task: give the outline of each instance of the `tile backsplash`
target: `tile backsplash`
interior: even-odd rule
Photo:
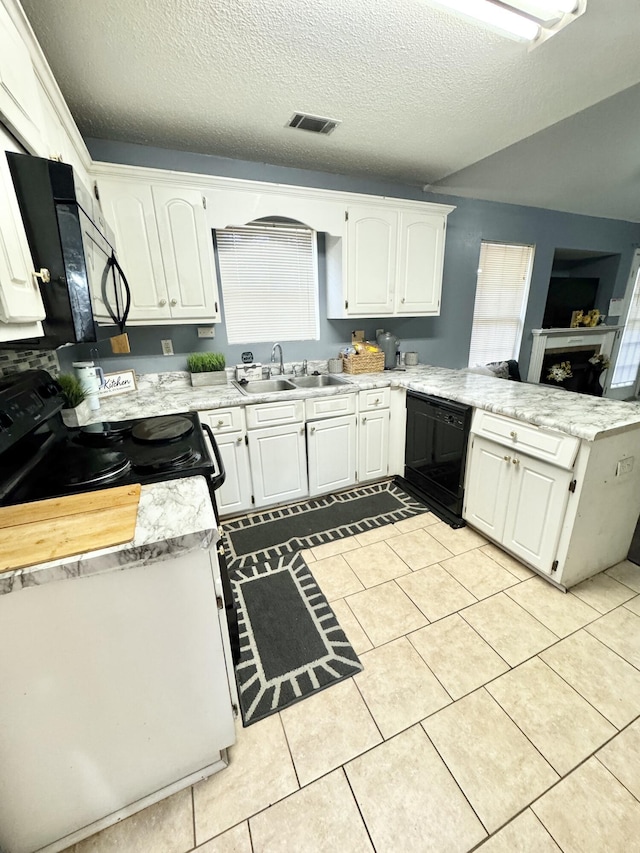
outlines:
[[[24,350],[20,351],[10,350],[0,350],[0,377],[30,369],[39,368],[46,370],[53,375],[57,375],[60,369],[57,355],[55,351],[37,350]]]

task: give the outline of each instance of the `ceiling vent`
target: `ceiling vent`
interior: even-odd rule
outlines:
[[[341,123],[340,121],[318,116],[296,112],[289,121],[286,126],[315,133],[327,135],[331,133]]]

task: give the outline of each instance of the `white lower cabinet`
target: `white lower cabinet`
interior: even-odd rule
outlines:
[[[225,482],[216,493],[217,504],[220,516],[226,516],[238,514],[249,510],[252,506],[251,474],[250,469],[247,433],[234,433],[220,436],[216,439],[226,472]]]
[[[358,457],[358,481],[362,482],[387,476],[389,469],[390,399],[390,388],[359,391]]]
[[[313,496],[350,486],[356,482],[356,415],[342,417],[334,417],[307,423],[307,446],[309,481],[309,494]]]
[[[564,520],[572,476],[572,472],[538,459],[528,456],[513,448],[501,445],[478,436],[473,436],[471,450],[469,455],[464,517],[467,522],[533,567],[551,574]]]
[[[199,412],[200,421],[211,429],[215,437],[226,473],[225,483],[216,491],[216,503],[221,517],[239,514],[252,508],[252,487],[247,435],[244,410],[240,407]]]
[[[360,415],[358,435],[359,444],[358,461],[358,480],[361,482],[384,477],[388,475],[390,413],[389,408],[377,411],[368,411]]]
[[[299,422],[248,431],[250,465],[254,491],[255,506],[258,507],[298,500],[308,495],[305,430],[304,424]]]

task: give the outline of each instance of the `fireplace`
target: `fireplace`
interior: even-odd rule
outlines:
[[[589,359],[600,352],[600,345],[594,346],[587,345],[568,348],[559,347],[547,348],[544,352],[540,379],[540,383],[563,388],[580,393],[599,395],[595,382],[600,371],[595,370]],[[549,373],[551,366],[560,364],[569,364],[572,375],[559,381],[549,378]]]
[[[547,384],[585,393],[594,393],[592,365],[588,361],[594,354],[601,353],[610,357],[615,343],[623,327],[599,325],[595,327],[560,329],[532,329],[533,344],[527,378],[527,382]],[[548,373],[551,366],[565,361],[569,362],[573,376],[559,383],[548,379]]]

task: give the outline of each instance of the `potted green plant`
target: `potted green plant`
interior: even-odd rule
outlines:
[[[191,376],[191,382],[192,386],[206,386],[211,385],[226,384],[227,378],[225,367],[225,356],[221,353],[207,352],[191,353],[187,358],[187,366]]]
[[[70,373],[62,373],[56,378],[61,387],[64,400],[64,407],[61,413],[64,424],[69,427],[79,427],[89,422],[91,418],[91,413],[84,389],[75,375]]]

